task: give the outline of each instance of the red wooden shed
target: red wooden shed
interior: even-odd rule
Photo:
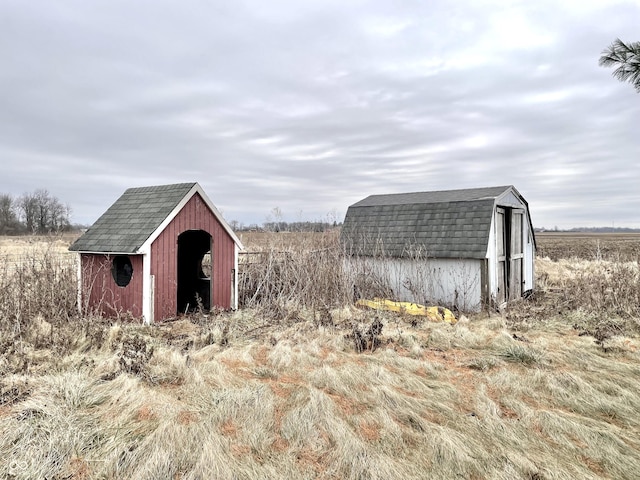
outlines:
[[[243,248],[240,241],[197,182],[179,184],[133,188],[129,189],[68,249],[79,252],[79,294],[81,307],[107,315],[113,315],[127,312],[135,317],[142,317],[146,323],[172,318],[179,314],[201,307],[207,310],[213,307],[228,309],[237,309],[237,286],[238,252]]]

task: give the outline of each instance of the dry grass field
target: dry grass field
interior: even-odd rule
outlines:
[[[61,234],[63,235],[45,236],[0,236],[0,255],[21,256],[34,250],[50,250],[56,253],[67,254],[69,245],[77,238],[78,234]]]
[[[242,239],[255,256],[263,255],[268,262],[245,265],[245,307],[237,312],[197,314],[150,327],[76,315],[72,289],[65,289],[73,274],[65,265],[47,261],[47,248],[32,252],[44,270],[27,267],[0,275],[0,322],[0,478],[17,479],[226,479],[363,479],[388,478],[542,479],[637,478],[640,465],[640,285],[637,257],[618,255],[591,257],[564,238],[537,238],[541,256],[537,261],[538,291],[532,298],[513,304],[505,312],[489,312],[462,318],[456,325],[433,323],[416,317],[356,309],[341,295],[340,272],[333,264],[336,234],[308,236],[301,242],[283,234],[258,237],[255,233]],[[364,350],[358,348],[357,331],[367,340]],[[39,282],[25,297],[15,283],[26,289]]]
[[[576,233],[554,232],[535,233],[538,250],[538,256],[556,260],[564,258],[577,258],[588,260],[637,261],[640,257],[640,233]]]
[[[77,234],[63,234],[65,235],[45,236],[0,236],[0,271],[12,270],[16,267],[44,257],[51,259],[55,258],[60,262],[75,262],[76,255],[68,251],[69,245],[77,238]]]

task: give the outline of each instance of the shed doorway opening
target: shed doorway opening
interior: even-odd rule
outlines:
[[[523,262],[524,258],[523,241],[523,224],[524,210],[505,207],[498,207],[496,213],[496,230],[498,277],[498,289],[497,302],[499,306],[507,301],[516,299],[521,297],[523,292]]]
[[[212,239],[210,234],[202,230],[188,230],[178,236],[177,263],[177,314],[193,312],[201,307],[205,310],[211,309],[212,285],[212,263],[211,259]]]

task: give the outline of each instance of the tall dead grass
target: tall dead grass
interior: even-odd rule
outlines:
[[[629,317],[640,317],[640,262],[623,262],[599,260],[592,260],[564,259],[553,262],[548,259],[538,259],[537,263],[538,271],[538,282],[541,290],[555,296],[560,307],[572,310],[579,309],[601,314]]]
[[[630,338],[614,352],[605,353],[565,324],[552,334],[533,329],[515,338],[500,316],[452,325],[412,322],[392,314],[379,316],[384,326],[379,350],[359,355],[345,332],[352,321],[372,321],[368,312],[346,309],[331,314],[344,320],[329,328],[317,327],[310,318],[255,336],[248,330],[230,329],[227,342],[200,343],[209,327],[184,320],[155,328],[131,325],[114,325],[86,356],[70,351],[62,365],[38,375],[12,374],[3,376],[0,387],[0,476],[16,479],[45,478],[230,478],[302,479],[307,478],[512,478],[633,478],[640,469],[640,396],[638,339]],[[132,339],[154,354],[140,361],[142,369],[128,372],[121,367],[122,346]],[[246,312],[220,315],[216,321],[242,326]]]
[[[59,348],[71,348],[80,337],[70,336],[66,332],[73,320],[77,320],[77,284],[75,264],[68,256],[63,256],[45,244],[33,247],[18,256],[14,256],[11,262],[0,263],[0,374],[19,370],[26,371],[32,363],[37,363],[42,349]]]
[[[264,235],[260,242],[254,243],[247,254],[243,255],[240,263],[239,294],[239,303],[241,307],[252,308],[258,307],[279,312],[291,306],[298,308],[325,309],[345,305],[353,300],[353,288],[349,283],[344,269],[342,252],[336,232],[326,232],[321,234],[296,234]]]
[[[536,291],[531,298],[510,304],[507,308],[506,317],[515,328],[526,329],[537,323],[554,323],[558,321],[571,326],[581,334],[594,338],[597,344],[606,349],[618,335],[640,335],[640,262],[620,262],[600,260],[563,259],[556,261],[539,257],[536,261]]]
[[[35,246],[19,255],[14,256],[11,262],[4,262],[0,264],[0,318],[0,328],[5,329],[10,326],[18,331],[31,319],[39,315],[51,322],[67,321],[75,315],[75,307],[77,299],[77,280],[75,263],[71,257],[60,254],[47,245]]]

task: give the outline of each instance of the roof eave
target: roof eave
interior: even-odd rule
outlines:
[[[82,250],[69,250],[69,252],[74,253],[82,254],[103,255],[142,255],[143,253],[139,251],[130,252],[120,251],[104,251]]]

